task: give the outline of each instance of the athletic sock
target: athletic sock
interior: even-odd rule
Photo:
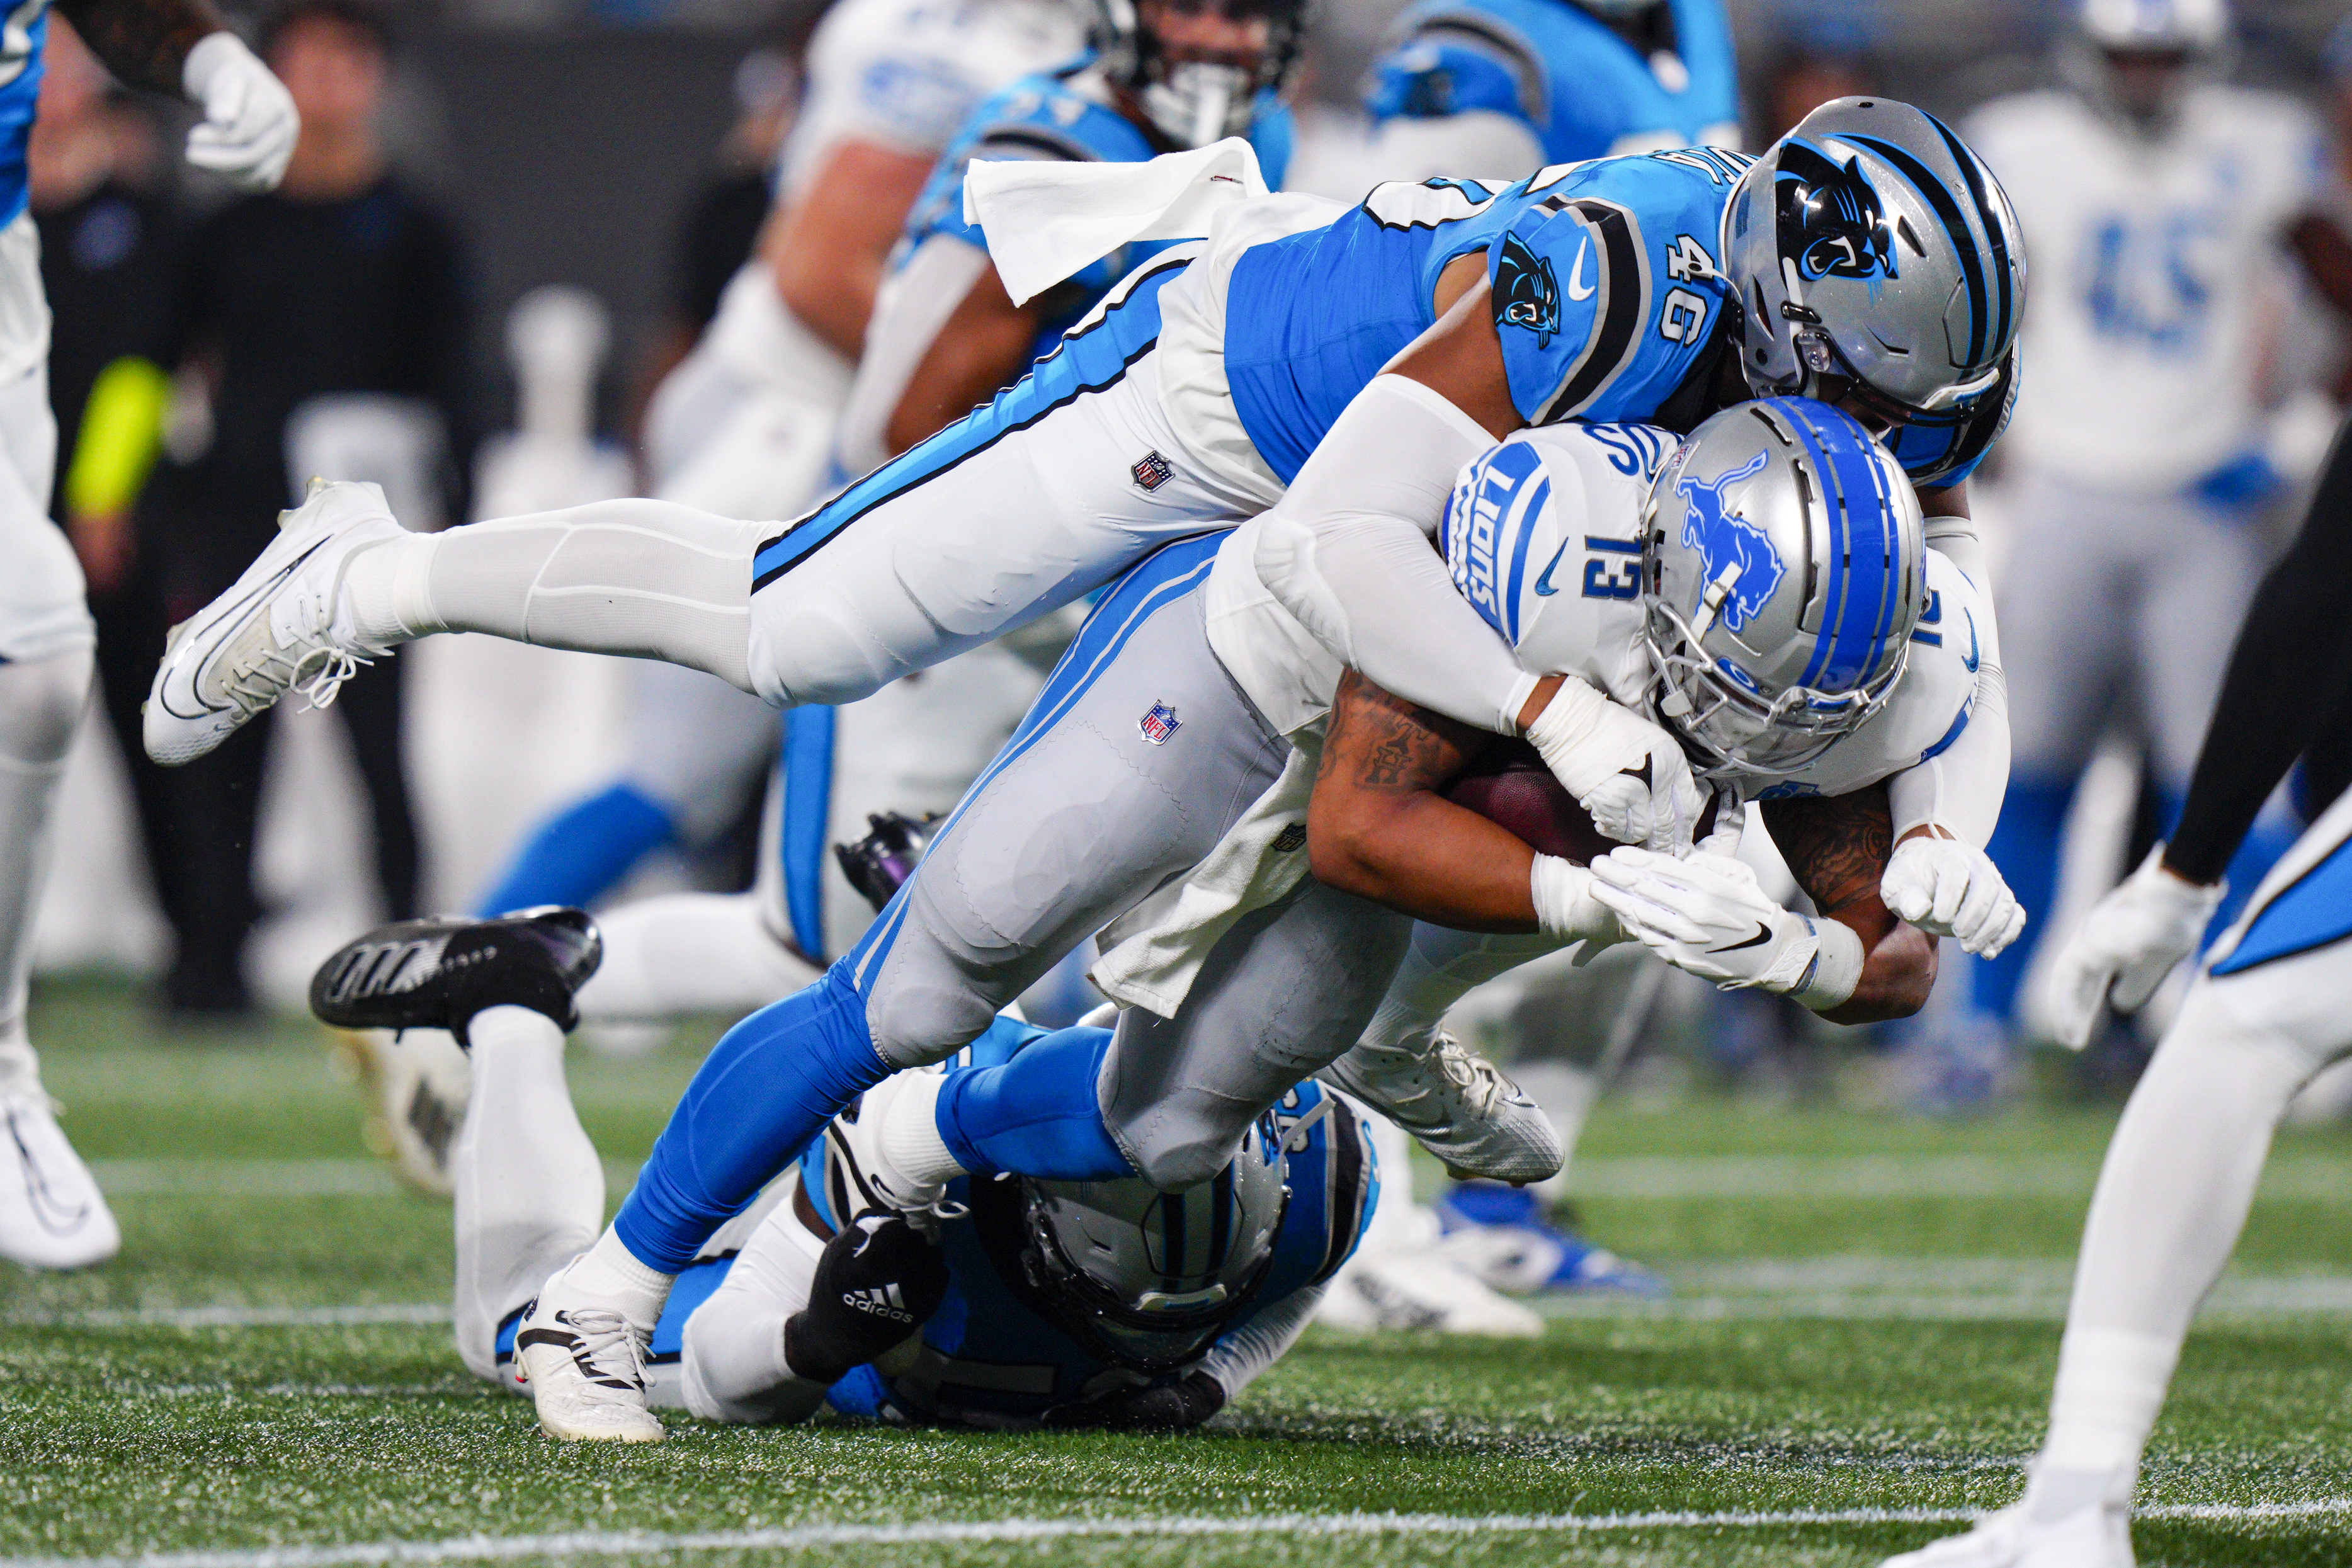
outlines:
[[[564,1288],[618,1308],[632,1325],[650,1335],[661,1313],[677,1274],[657,1269],[638,1260],[614,1228],[607,1227],[592,1247],[564,1269]]]
[[[740,1211],[854,1099],[893,1071],[876,1049],[865,1018],[865,1002],[846,977],[846,959],[814,985],[751,1015],[727,1032],[697,1071],[607,1235],[625,1239],[628,1255],[646,1267],[676,1272],[687,1267],[718,1226]]]
[[[500,1321],[532,1297],[552,1273],[593,1246],[602,1226],[605,1185],[601,1160],[576,1116],[564,1072],[564,1036],[554,1021],[530,1008],[503,1005],[483,1009],[469,1020],[471,1080],[466,1121],[450,1152],[456,1250],[454,1319],[461,1358],[479,1375],[496,1377],[494,1340]]]
[[[937,1104],[947,1077],[934,1073],[908,1074],[898,1088],[881,1131],[880,1152],[892,1171],[915,1186],[938,1186],[968,1173],[949,1150],[938,1128]]]
[[[2107,1474],[2137,1467],[2195,1310],[2221,1271],[2242,1229],[2275,1127],[2295,1092],[2320,1063],[2284,1036],[2243,1024],[2229,1007],[2223,987],[2202,980],[2195,985],[2130,1099],[2111,1142],[2092,1202],[2069,1312],[2043,1461],[2054,1471]]]
[[[95,655],[84,647],[42,659],[0,663],[0,1089],[37,1089],[38,1066],[24,1033],[32,958],[33,923],[54,847],[53,814],[73,739],[87,705]]]
[[[949,1075],[937,1092],[935,1123],[941,1153],[958,1173],[986,1174],[1011,1172],[1046,1180],[1093,1181],[1131,1177],[1139,1173],[1106,1126],[1097,1087],[1113,1037],[1111,1029],[1075,1026],[1036,1039],[1003,1066]]]
[[[751,559],[766,524],[724,519],[672,503],[634,499],[481,522],[434,535],[415,535],[354,555],[345,580],[360,638],[383,645],[445,631],[485,633],[540,646],[662,659],[710,672],[748,691]]]

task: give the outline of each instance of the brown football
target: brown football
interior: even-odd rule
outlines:
[[[1538,851],[1583,865],[1618,847],[1618,842],[1600,833],[1588,814],[1557,780],[1531,744],[1521,739],[1499,737],[1486,746],[1445,792],[1447,799],[1501,826]],[[1700,836],[1712,826],[1717,804],[1710,798],[1701,819]]]

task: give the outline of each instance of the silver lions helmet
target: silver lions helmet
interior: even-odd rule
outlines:
[[[1853,416],[1812,399],[1788,396],[1738,405],[1708,417],[1667,460],[1652,485],[1645,514],[1643,602],[1657,712],[1686,741],[1705,753],[1700,764],[1708,774],[1787,775],[1809,764],[1882,708],[1901,678],[1926,594],[1924,521],[1913,489],[1895,458]]]
[[[1288,1199],[1284,1156],[1270,1116],[1254,1122],[1234,1159],[1212,1180],[1179,1193],[1160,1193],[1139,1177],[1086,1184],[1023,1179],[1025,1239],[1021,1264],[1038,1302],[1080,1344],[1117,1364],[1148,1373],[1169,1372],[1197,1358],[1251,1300],[1274,1262],[1274,1244]]]
[[[2228,0],[2084,0],[2078,11],[2078,36],[2060,52],[2061,72],[2092,106],[2145,134],[2159,134],[2169,128],[2193,87],[2224,75],[2232,55],[2232,23]]]
[[[1094,44],[1108,77],[1133,97],[1155,128],[1179,148],[1201,147],[1228,136],[1247,135],[1254,122],[1261,92],[1281,90],[1297,64],[1304,40],[1308,0],[1095,0]],[[1181,58],[1153,25],[1156,16],[1196,17],[1205,13],[1240,23],[1264,23],[1263,45],[1253,60]]]
[[[1727,276],[1742,306],[1742,365],[1749,388],[1760,396],[1801,395],[1840,401],[1885,426],[1962,424],[2000,379],[2024,310],[2025,263],[2021,232],[2005,193],[1979,158],[1939,120],[1911,106],[1883,99],[1847,97],[1819,107],[1756,160],[1727,203],[1722,240]]]

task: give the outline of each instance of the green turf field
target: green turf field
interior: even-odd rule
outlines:
[[[1969,1125],[1696,1103],[1602,1115],[1587,1137],[1580,1180],[1592,1230],[1673,1277],[1678,1295],[1657,1308],[1566,1301],[1540,1343],[1313,1337],[1205,1433],[1176,1438],[951,1435],[846,1426],[750,1433],[673,1418],[670,1442],[651,1449],[559,1448],[539,1436],[526,1404],[471,1381],[446,1342],[447,1208],[401,1194],[359,1142],[356,1100],[308,1027],[165,1038],[121,990],[89,984],[47,990],[33,1026],[72,1134],[114,1192],[127,1242],[117,1263],[80,1277],[0,1277],[0,1559],[124,1559],[154,1552],[194,1568],[538,1560],[602,1554],[858,1563],[1864,1564],[1953,1528],[1934,1519],[2007,1501],[2039,1430],[2073,1247],[2109,1113],[2017,1115]],[[2352,1563],[2352,1138],[2336,1131],[2285,1135],[2240,1259],[2191,1344],[2142,1486],[2141,1560],[2179,1565]],[[694,1061],[686,1046],[642,1063],[573,1059],[583,1114],[610,1161],[640,1158]]]

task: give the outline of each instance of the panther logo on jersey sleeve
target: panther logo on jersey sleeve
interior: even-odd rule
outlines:
[[[1538,255],[1515,234],[1506,233],[1501,238],[1493,289],[1497,324],[1523,328],[1536,332],[1538,350],[1548,347],[1561,325],[1560,293],[1551,259]]]
[[[1686,506],[1680,536],[1685,548],[1699,552],[1709,584],[1706,600],[1716,604],[1721,624],[1734,635],[1741,631],[1748,620],[1760,614],[1787,574],[1768,533],[1726,508],[1725,491],[1732,485],[1749,479],[1764,468],[1769,454],[1759,452],[1748,463],[1707,480],[1686,475],[1675,485]]]
[[[1781,255],[1797,254],[1800,272],[1809,280],[1828,277],[1859,279],[1898,277],[1893,233],[1877,193],[1853,157],[1843,164],[1802,142],[1792,142],[1781,151],[1776,193]]]

